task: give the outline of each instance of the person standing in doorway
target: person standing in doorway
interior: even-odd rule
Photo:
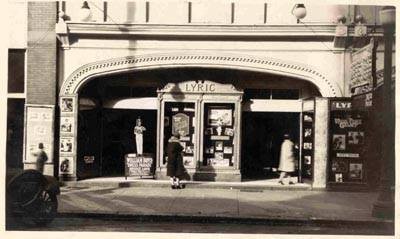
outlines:
[[[184,175],[185,171],[185,169],[183,165],[183,161],[182,154],[183,148],[181,144],[180,145],[179,134],[180,133],[174,132],[170,139],[168,140],[167,153],[168,157],[167,164],[167,176],[169,176],[171,181],[171,188],[174,189],[180,189],[184,188],[184,185],[180,183],[180,178]]]
[[[146,129],[146,128],[142,126],[141,120],[139,117],[136,121],[136,125],[134,128],[134,132],[135,136],[136,144],[137,155],[139,156],[143,154],[143,134]]]
[[[284,178],[289,176],[290,177],[290,173],[294,172],[295,170],[295,162],[294,149],[295,145],[294,144],[291,140],[291,138],[289,134],[284,134],[284,140],[281,146],[280,157],[280,161],[278,170],[280,171],[280,175],[278,183],[279,183],[284,186],[283,180]],[[289,179],[289,184],[295,184],[290,180],[292,179]]]
[[[38,146],[38,151],[33,153],[33,154],[36,158],[36,170],[42,173],[42,175],[44,171],[44,167],[45,163],[48,159],[46,152],[44,151],[44,147],[43,143],[39,143]]]

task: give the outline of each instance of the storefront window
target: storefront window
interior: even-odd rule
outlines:
[[[167,149],[168,141],[173,133],[179,133],[180,137],[181,144],[184,148],[183,153],[183,158],[184,166],[190,168],[195,166],[195,144],[196,140],[195,135],[195,127],[196,123],[195,112],[195,103],[170,102],[165,102],[164,125],[164,148]],[[167,152],[165,149],[164,154],[163,165],[165,165],[167,161]]]
[[[227,104],[209,103],[204,106],[204,127],[203,158],[202,165],[210,167],[232,167],[234,163],[234,104]]]
[[[8,53],[8,93],[24,93],[24,89],[25,67],[25,49],[10,49]]]

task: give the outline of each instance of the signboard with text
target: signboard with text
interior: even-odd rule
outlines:
[[[372,92],[374,85],[375,70],[376,60],[376,46],[373,38],[370,43],[366,46],[358,50],[352,54],[351,74],[350,87],[353,104],[353,108],[358,108],[360,109],[372,106]]]
[[[154,171],[153,158],[148,156],[137,156],[133,154],[127,154],[125,157],[125,177],[132,176],[138,176],[142,177],[143,176],[152,176],[154,175]]]

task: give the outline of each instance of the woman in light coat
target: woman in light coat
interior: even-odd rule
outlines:
[[[281,146],[280,157],[280,161],[278,170],[280,171],[280,175],[278,183],[284,185],[283,180],[285,177],[289,176],[290,173],[295,171],[295,164],[294,147],[294,143],[291,141],[289,133],[284,135],[284,140]],[[295,184],[290,180],[289,180],[289,184]]]

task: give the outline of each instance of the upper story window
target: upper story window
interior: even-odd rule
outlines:
[[[24,93],[25,89],[24,82],[25,84],[25,49],[9,49],[8,54],[8,93]]]

